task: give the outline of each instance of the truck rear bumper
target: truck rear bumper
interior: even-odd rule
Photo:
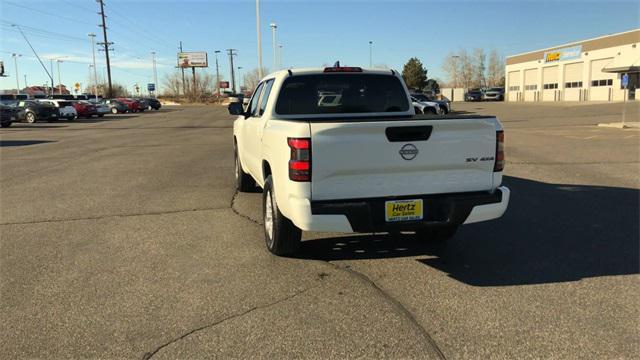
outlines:
[[[509,202],[510,192],[507,187],[500,187],[493,192],[477,192],[448,194],[404,196],[395,198],[383,198],[319,201],[311,201],[304,199],[290,198],[293,213],[292,220],[300,229],[307,231],[340,232],[379,232],[407,230],[414,230],[431,226],[458,225],[485,221],[501,217],[505,212]],[[422,199],[424,204],[425,216],[423,220],[400,222],[386,222],[384,212],[385,200]]]

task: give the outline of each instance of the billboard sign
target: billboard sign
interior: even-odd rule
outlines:
[[[570,47],[549,51],[544,53],[544,62],[551,62],[568,60],[579,59],[581,56],[581,45]]]
[[[197,67],[208,67],[208,60],[206,52],[179,52],[178,55],[178,67],[182,68]]]
[[[229,81],[220,81],[219,83],[219,87],[225,89],[229,88]]]

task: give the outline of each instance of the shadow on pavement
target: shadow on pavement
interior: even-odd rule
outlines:
[[[14,147],[27,146],[40,144],[47,143],[55,142],[56,141],[38,140],[0,140],[0,147]]]
[[[432,244],[413,235],[363,235],[304,241],[300,257],[308,259],[349,260],[418,256],[419,262],[447,273],[450,277],[472,286],[503,286],[577,281],[584,278],[633,274],[639,273],[640,236],[639,221],[640,190],[635,189],[591,186],[552,184],[505,176],[504,182],[512,191],[509,209],[501,219],[484,223],[463,226],[453,239],[442,245]]]

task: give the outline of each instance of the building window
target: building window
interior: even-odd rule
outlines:
[[[509,91],[519,91],[520,89],[520,87],[518,86],[510,86],[509,89]]]
[[[525,85],[525,90],[537,90],[537,85],[533,84],[535,85]]]
[[[582,88],[582,81],[579,81],[575,82],[569,82],[565,83],[565,88]]]
[[[606,79],[602,80],[594,80],[591,82],[591,86],[593,87],[602,86],[612,86],[613,82],[613,80],[611,79]]]
[[[558,83],[547,83],[549,84],[544,84],[543,87],[545,89],[557,89],[558,87]]]

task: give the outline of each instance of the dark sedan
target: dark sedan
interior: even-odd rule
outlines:
[[[6,105],[0,104],[0,124],[2,128],[6,128],[12,125],[14,114],[14,108],[15,107]]]
[[[15,119],[19,121],[25,121],[28,123],[34,123],[41,120],[53,121],[58,119],[59,117],[58,109],[53,105],[30,100],[20,100],[15,107]]]
[[[465,95],[465,101],[482,101],[483,97],[483,94],[481,90],[477,89],[470,89]]]
[[[161,104],[159,100],[154,98],[145,98],[148,104],[148,110],[155,109],[153,110],[158,110],[161,108]]]

